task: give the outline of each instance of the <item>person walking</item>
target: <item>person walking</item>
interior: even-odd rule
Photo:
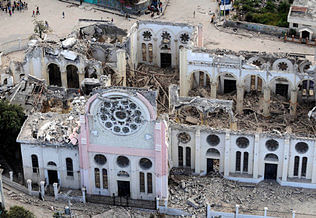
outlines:
[[[63,10],[62,14],[63,20],[65,18],[65,14]]]
[[[36,10],[36,15],[40,15],[39,7],[37,7]]]
[[[195,10],[193,13],[193,18],[195,18]]]
[[[33,17],[35,17],[35,11],[33,10],[32,18]]]

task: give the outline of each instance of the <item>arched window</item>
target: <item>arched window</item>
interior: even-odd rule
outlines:
[[[178,164],[179,166],[183,166],[183,147],[182,146],[178,146]]]
[[[33,154],[32,156],[31,154],[32,165],[33,173],[38,173],[39,164],[38,163],[38,159],[37,155]]]
[[[74,175],[73,172],[73,162],[71,158],[66,158],[66,162],[67,176],[73,176]]]
[[[236,168],[235,166],[236,169],[234,170],[238,172],[241,171],[241,153],[242,152],[238,151],[236,153]]]
[[[303,157],[302,164],[301,175],[302,177],[306,177],[307,163],[307,157]]]
[[[68,88],[80,88],[79,80],[78,69],[76,66],[72,65],[68,65],[66,68],[67,74],[67,84]]]
[[[145,43],[142,43],[142,59],[143,61],[147,61],[147,47]]]
[[[294,170],[293,174],[294,176],[298,176],[299,166],[299,160],[300,160],[299,156],[295,156],[294,161]]]
[[[140,192],[145,192],[145,177],[143,172],[140,172],[140,178],[139,176],[140,180],[139,178],[140,184]]]
[[[94,169],[95,179],[95,186],[96,188],[100,188],[100,170],[97,168]]]
[[[148,45],[149,60],[150,63],[153,62],[153,46],[150,42]]]
[[[152,174],[151,173],[147,173],[147,192],[149,193],[153,193],[152,180]]]
[[[191,148],[190,147],[186,147],[186,165],[187,167],[191,167]]]
[[[107,170],[106,169],[102,169],[102,173],[103,183],[103,189],[108,189],[108,183]]]
[[[244,152],[243,165],[243,172],[248,172],[248,163],[249,153],[248,152]]]

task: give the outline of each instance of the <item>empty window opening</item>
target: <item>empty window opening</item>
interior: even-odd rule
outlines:
[[[298,142],[295,146],[296,151],[301,154],[303,154],[307,152],[308,151],[308,147],[307,143],[303,142]]]
[[[192,88],[209,87],[210,87],[210,79],[209,75],[205,72],[201,71],[197,71],[199,72],[194,72],[192,75],[193,79],[192,77]]]
[[[3,85],[7,85],[8,83],[8,79],[6,77],[3,82]]]
[[[179,168],[181,166],[182,168],[183,164],[183,147],[182,146],[178,146],[178,162]]]
[[[95,186],[96,188],[100,188],[100,170],[97,168],[94,169],[95,179]]]
[[[105,164],[107,160],[105,156],[100,154],[98,154],[94,156],[94,160],[96,164],[100,165],[104,165]]]
[[[128,166],[129,164],[129,159],[127,157],[123,156],[119,156],[117,159],[117,165],[123,168]]]
[[[142,59],[143,61],[147,61],[147,47],[145,43],[142,43]]]
[[[278,95],[282,96],[286,98],[288,97],[288,89],[289,85],[287,84],[283,84],[277,83],[275,89],[275,94]]]
[[[236,80],[224,79],[224,94],[228,93],[232,93],[236,91]]]
[[[242,152],[238,151],[236,153],[236,171],[239,172],[241,171],[241,153]]]
[[[251,75],[250,82],[250,90],[252,91],[256,91],[261,92],[262,90],[262,79],[259,77],[255,75]]]
[[[276,164],[265,163],[265,166],[264,179],[271,180],[276,180],[277,176],[277,171],[278,165]]]
[[[248,165],[249,153],[248,152],[244,152],[243,165],[243,172],[248,172]]]
[[[238,137],[236,141],[237,146],[240,148],[247,148],[249,145],[249,139],[245,137]]]
[[[103,189],[108,189],[108,181],[107,170],[106,169],[102,169],[102,173],[103,185]]]
[[[187,167],[191,167],[191,148],[190,147],[186,147],[186,165]]]
[[[178,137],[178,141],[184,144],[185,144],[191,141],[191,137],[188,133],[184,132],[180,132],[182,133],[179,133],[177,137]]]
[[[145,177],[143,172],[140,172],[140,178],[139,176],[140,180],[139,179],[140,182],[140,192],[145,192]]]
[[[298,176],[299,168],[299,162],[300,158],[297,156],[295,156],[294,161],[294,170],[293,174],[294,176]]]
[[[148,45],[149,62],[151,62],[149,63],[153,62],[153,46],[150,42]]]
[[[310,80],[304,80],[300,86],[299,87],[300,93],[301,91],[302,96],[314,96],[314,82]]]
[[[97,79],[97,75],[96,70],[94,67],[85,67],[85,78],[92,78]]]
[[[147,173],[147,192],[149,193],[153,193],[152,178],[152,174],[151,173]]]
[[[54,85],[60,87],[62,86],[62,82],[60,69],[58,65],[52,63],[48,65],[49,82],[50,85]]]
[[[161,68],[167,68],[172,66],[172,58],[171,54],[167,53],[161,53],[160,57],[161,61]]]
[[[267,150],[272,151],[276,151],[278,149],[279,145],[278,141],[274,140],[275,139],[271,139],[267,141],[266,140],[266,145],[265,143]]]
[[[307,157],[303,157],[302,162],[301,176],[304,177],[306,177],[307,163]]]
[[[141,158],[139,162],[140,167],[145,170],[150,169],[152,167],[152,163],[151,160],[150,160],[147,158]]]
[[[66,68],[67,74],[67,84],[68,88],[78,88],[80,87],[79,82],[78,68],[76,66],[72,65],[68,65]]]
[[[212,135],[208,135],[206,139],[207,143],[212,146],[216,146],[220,143],[220,139],[217,135],[211,134]]]
[[[67,176],[73,176],[74,175],[73,172],[73,162],[71,158],[66,158],[66,162]]]
[[[38,159],[37,155],[33,154],[32,156],[31,154],[32,166],[33,173],[38,173],[39,164],[38,163]]]

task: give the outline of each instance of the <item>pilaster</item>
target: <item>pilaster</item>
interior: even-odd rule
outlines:
[[[181,48],[180,51],[180,96],[188,96],[189,88],[190,90],[189,82],[190,82],[187,77],[187,49],[185,48]]]
[[[289,160],[289,154],[290,142],[290,138],[288,137],[286,137],[284,141],[284,147],[283,151],[284,150],[283,160],[282,177],[282,181],[287,181],[288,170]]]
[[[270,88],[269,86],[265,86],[264,89],[264,97],[263,112],[264,116],[267,117],[270,115]]]
[[[292,116],[296,116],[297,106],[297,101],[298,91],[296,88],[295,90],[291,90],[291,94],[290,107],[290,115]]]
[[[237,113],[242,114],[243,112],[243,107],[244,91],[244,86],[242,85],[238,85],[237,88],[237,103],[236,107]]]
[[[258,134],[255,134],[254,148],[254,152],[253,167],[253,178],[256,179],[258,178],[258,172],[259,170],[258,168],[259,164],[258,166],[259,158],[259,146],[260,138],[260,134],[256,133]]]
[[[231,139],[230,132],[228,131],[226,131],[225,140],[225,146],[224,151],[225,149],[224,162],[224,176],[229,176],[230,162],[230,149]]]
[[[200,128],[201,127],[197,126],[195,136],[195,172],[196,174],[200,174],[200,161],[201,161],[200,159],[201,145],[200,141],[201,143],[200,136]]]

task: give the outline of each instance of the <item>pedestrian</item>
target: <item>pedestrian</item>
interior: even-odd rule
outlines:
[[[83,1],[84,0],[80,0],[80,5],[82,5]]]
[[[36,15],[40,15],[39,7],[37,7],[36,10]]]
[[[111,23],[113,23],[113,17],[111,20]]]
[[[195,10],[193,13],[193,18],[195,18]]]
[[[45,25],[48,30],[49,27],[47,20],[46,22],[45,20]]]
[[[161,6],[160,9],[161,14],[163,9]]]
[[[63,10],[62,14],[63,20],[65,18],[65,14]]]
[[[33,17],[35,17],[35,11],[33,10],[32,18]]]

